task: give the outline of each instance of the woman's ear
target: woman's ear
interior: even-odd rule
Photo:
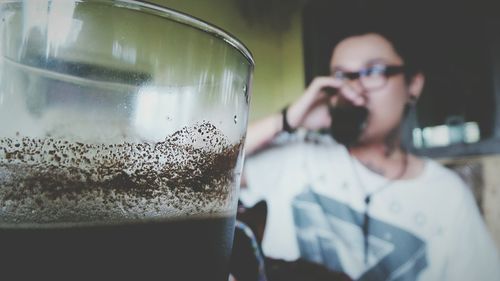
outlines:
[[[424,85],[425,79],[424,75],[420,72],[418,73],[412,77],[408,88],[409,92],[409,103],[416,103],[416,102],[420,96]]]

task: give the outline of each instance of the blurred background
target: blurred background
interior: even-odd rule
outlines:
[[[328,75],[328,66],[331,50],[329,46],[344,29],[349,27],[355,11],[363,10],[394,18],[394,24],[398,25],[398,18],[409,16],[416,18],[408,32],[415,36],[415,47],[422,51],[422,64],[426,73],[426,87],[416,109],[409,117],[406,128],[408,137],[405,141],[406,146],[416,153],[437,159],[460,174],[473,191],[486,222],[500,249],[500,134],[500,15],[492,2],[466,0],[443,1],[374,0],[151,0],[151,2],[186,13],[218,26],[232,34],[246,45],[253,53],[256,63],[253,85],[250,117],[251,121],[278,111],[301,95],[304,89],[315,75]]]

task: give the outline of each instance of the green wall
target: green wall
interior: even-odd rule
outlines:
[[[279,111],[283,106],[296,99],[304,90],[304,75],[302,41],[301,18],[300,8],[294,9],[287,18],[264,20],[256,14],[254,18],[244,17],[235,0],[155,0],[154,3],[180,11],[194,16],[219,27],[232,34],[249,48],[253,55],[256,63],[253,85],[250,120],[254,120],[273,112]],[[276,21],[283,21],[280,27],[276,27]]]

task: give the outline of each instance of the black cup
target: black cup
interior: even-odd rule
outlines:
[[[368,111],[365,107],[349,105],[338,105],[330,108],[329,112],[332,120],[330,128],[330,134],[337,142],[342,144],[348,147],[357,144],[365,126],[368,115]]]

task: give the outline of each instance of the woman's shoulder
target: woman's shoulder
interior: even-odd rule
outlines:
[[[429,175],[433,180],[437,180],[457,183],[457,184],[461,183],[462,185],[463,181],[457,173],[436,160],[429,158],[420,158],[423,162],[424,161],[426,166],[425,169],[427,169],[429,173]]]
[[[471,191],[465,182],[458,173],[445,166],[441,163],[436,160],[428,158],[422,158],[425,163],[424,173],[423,171],[424,186],[431,188],[433,192],[438,193],[447,194],[447,198],[459,200],[465,196],[470,195]]]
[[[255,153],[255,155],[264,154],[284,153],[284,154],[301,152],[308,153],[314,153],[317,151],[333,150],[346,151],[345,147],[337,143],[331,136],[317,132],[311,131],[299,130],[292,134],[284,132],[275,137],[273,141],[264,149]]]

